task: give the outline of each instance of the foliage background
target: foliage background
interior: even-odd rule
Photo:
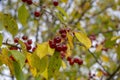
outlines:
[[[120,46],[120,1],[118,0],[58,0],[59,4],[59,7],[55,7],[52,0],[33,0],[34,4],[30,5],[28,5],[24,3],[20,0],[1,0],[0,2],[1,6],[0,19],[0,32],[2,33],[3,39],[4,40],[0,39],[0,46],[2,45],[1,49],[2,51],[2,47],[7,47],[10,45],[2,44],[6,42],[13,44],[13,38],[16,37],[20,37],[24,35],[24,34],[28,36],[29,36],[30,40],[31,38],[35,44],[38,43],[42,43],[51,39],[56,35],[60,28],[64,28],[65,26],[71,28],[71,30],[75,32],[80,31],[85,34],[91,39],[92,39],[92,45],[90,49],[88,50],[81,46],[79,44],[75,39],[74,43],[73,41],[74,47],[72,51],[72,56],[81,58],[84,62],[84,64],[80,66],[75,64],[76,65],[70,66],[66,60],[64,60],[65,64],[67,64],[63,67],[67,67],[65,69],[61,68],[60,70],[54,77],[55,80],[86,80],[90,78],[89,73],[97,75],[93,78],[96,80],[120,80],[120,50],[119,52]],[[36,78],[30,73],[28,69],[30,69],[26,65],[23,71],[26,79],[27,80],[35,80],[40,79],[44,80],[44,78],[42,77]],[[16,24],[11,19],[13,18],[9,17],[5,18],[5,20],[9,26],[8,30],[2,23],[2,17],[3,13],[6,14],[11,14],[14,19],[15,19],[16,23]],[[1,76],[7,76],[11,78],[11,75],[4,73],[4,71],[7,67],[3,64],[0,68],[1,72]],[[37,10],[39,11],[43,14],[40,17],[36,18],[33,13]],[[18,25],[18,30],[15,26]],[[20,9],[21,7],[22,5],[22,9]],[[11,20],[11,22],[8,21]],[[35,46],[34,43],[33,46]],[[15,28],[12,27],[14,26]],[[12,79],[14,78],[13,76]]]

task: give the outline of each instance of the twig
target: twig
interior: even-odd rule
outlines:
[[[111,80],[120,69],[120,64],[117,68],[110,76],[107,80]]]
[[[39,37],[39,28],[40,30],[39,26],[39,24],[36,29],[37,29],[36,32],[36,42],[40,41],[39,40],[38,35]]]
[[[102,68],[105,72],[107,72],[108,75],[110,75],[110,74],[99,61],[98,58],[93,54],[95,53],[93,53],[89,50],[88,49],[89,52],[93,57],[96,61]]]

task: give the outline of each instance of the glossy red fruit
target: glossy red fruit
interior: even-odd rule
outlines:
[[[27,0],[27,4],[30,5],[33,3],[32,0]]]
[[[73,62],[74,61],[76,63],[80,62],[79,61],[79,59],[78,58],[74,58]]]
[[[66,30],[64,29],[60,29],[59,32],[60,34],[65,33],[66,33]]]
[[[31,48],[31,45],[26,46],[27,48],[27,50],[31,50],[32,46]]]
[[[35,17],[39,17],[40,16],[40,12],[36,11],[35,10],[34,15]]]
[[[56,46],[55,42],[53,40],[49,40],[49,44],[50,48],[54,49]]]
[[[62,59],[65,58],[65,52],[64,51],[60,51],[60,54]]]
[[[28,38],[28,37],[24,35],[25,36],[22,36],[23,41],[24,40],[27,40]]]
[[[71,61],[73,59],[71,57],[67,57],[67,61]]]
[[[13,46],[8,49],[13,50],[18,50],[18,48],[17,47],[13,47]]]
[[[27,0],[22,0],[22,2],[27,2]]]
[[[62,51],[66,51],[67,49],[67,45],[66,44],[62,44]]]
[[[60,43],[61,41],[61,37],[57,36],[54,38],[54,42],[56,43]]]
[[[81,65],[83,64],[83,60],[79,60],[78,64]]]
[[[62,46],[60,44],[56,44],[55,50],[59,52],[62,50]]]
[[[27,40],[27,44],[30,45],[32,44],[32,39],[28,39],[30,40]]]
[[[70,61],[69,62],[69,63],[71,66],[74,65],[74,61],[72,60]]]
[[[32,50],[34,52],[36,48],[37,47],[33,47]]]
[[[102,48],[103,51],[107,52],[108,50],[108,48]]]
[[[14,42],[17,43],[18,43],[19,39],[17,36],[15,39],[14,37]]]
[[[62,38],[66,38],[66,33],[62,33],[61,36]]]
[[[89,37],[91,41],[96,40],[96,35],[92,34],[89,36]]]
[[[59,2],[58,4],[58,1],[53,1],[53,5],[56,6],[58,6]]]

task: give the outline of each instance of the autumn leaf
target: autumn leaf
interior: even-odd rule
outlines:
[[[76,37],[79,41],[81,43],[88,49],[91,47],[91,41],[90,40],[84,33],[80,32],[74,32],[74,33]]]
[[[72,50],[74,46],[73,43],[73,36],[69,33],[67,33],[67,36],[69,44],[71,48]]]
[[[62,61],[60,57],[60,56],[59,52],[55,52],[53,56],[50,57],[48,68],[48,79],[49,79],[55,75],[56,74],[57,74],[60,68]]]

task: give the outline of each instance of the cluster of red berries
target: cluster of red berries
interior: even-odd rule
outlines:
[[[74,63],[78,63],[76,64],[81,65],[83,64],[83,60],[78,58],[67,57],[67,62],[68,60],[70,65],[74,65]]]
[[[24,2],[28,4],[29,5],[31,5],[33,3],[32,0],[22,0],[22,2]]]
[[[37,48],[35,47],[32,48],[31,43],[32,45],[32,39],[28,39],[28,37],[24,35],[23,37],[22,35],[22,39],[25,45],[26,45],[26,48],[29,52],[31,50],[33,51]],[[12,46],[8,49],[13,50],[18,50],[18,47],[16,46]],[[15,39],[14,37],[14,43],[17,43],[18,45],[19,39],[17,36]]]
[[[49,44],[50,48],[54,49],[59,52],[60,52],[61,56],[61,58],[64,58],[65,56],[66,51],[68,47],[67,48],[66,40],[67,36],[66,38],[67,32],[69,30],[65,29],[60,29],[59,32],[59,36],[56,36],[53,40],[49,40]]]

